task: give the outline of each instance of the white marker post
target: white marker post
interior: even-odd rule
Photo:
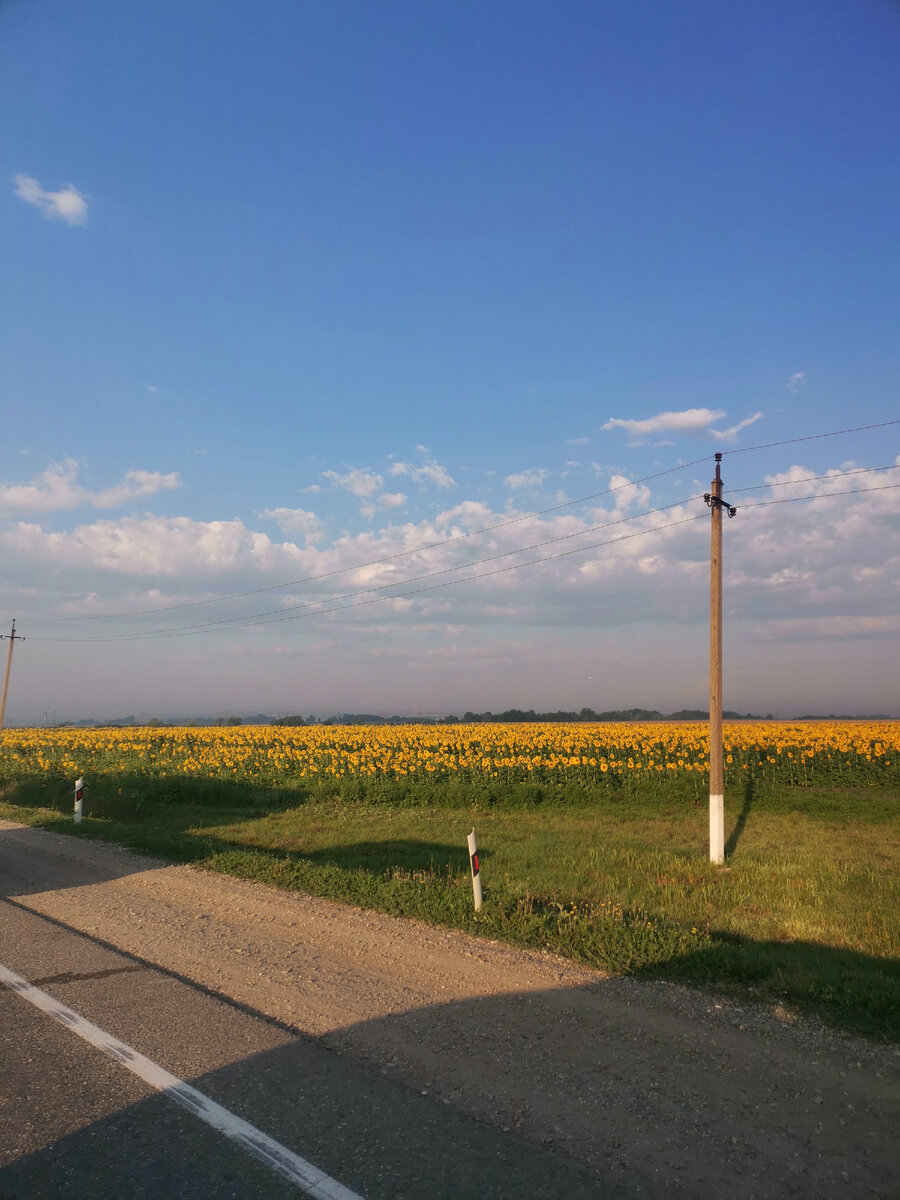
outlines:
[[[83,811],[84,779],[80,776],[75,783],[74,823],[80,823],[82,819]]]
[[[472,879],[475,911],[480,911],[482,907],[482,890],[475,832],[474,828],[467,837],[468,849]]]

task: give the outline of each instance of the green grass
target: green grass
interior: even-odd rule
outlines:
[[[68,788],[49,782],[7,782],[0,793],[0,816],[80,836],[110,839],[152,855],[551,951],[602,969],[699,985],[817,1015],[835,1027],[882,1039],[900,1040],[900,886],[900,794],[893,788],[810,788],[755,794],[749,782],[742,796],[726,796],[728,857],[725,871],[709,863],[706,806],[674,791],[601,800],[582,795],[540,801],[522,789],[487,805],[469,807],[438,789],[392,798],[381,789],[372,804],[357,787],[350,798],[293,789],[250,790],[227,784],[106,777],[88,793],[86,820],[74,827]],[[472,825],[477,829],[485,897],[481,914],[473,911],[465,838]]]

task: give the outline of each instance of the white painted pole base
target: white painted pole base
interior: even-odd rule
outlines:
[[[710,803],[709,819],[710,829],[710,861],[717,864],[724,864],[725,859],[724,850],[724,798],[722,794],[716,795],[710,794]]]
[[[74,823],[81,823],[83,812],[83,798],[84,780],[81,776],[75,783]]]
[[[475,911],[480,911],[482,907],[482,887],[475,832],[474,827],[467,839],[468,849],[472,878]]]

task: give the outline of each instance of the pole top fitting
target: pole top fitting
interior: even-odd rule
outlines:
[[[715,455],[715,461],[718,463],[722,462],[721,461],[723,456],[722,452],[716,452]]]

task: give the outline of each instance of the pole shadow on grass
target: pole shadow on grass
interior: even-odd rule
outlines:
[[[880,1038],[900,1040],[900,960],[801,941],[757,940],[713,929],[704,944],[679,951],[659,943],[651,929],[646,946],[630,937],[633,928],[640,932],[644,925],[596,915],[575,917],[558,905],[535,906],[524,913],[498,899],[486,903],[473,929],[485,937],[511,940],[536,949],[550,948],[589,965],[621,972],[643,979],[666,979],[746,997],[749,990],[765,1001],[781,1000],[838,1028]],[[341,874],[342,899],[372,907],[372,883],[398,869],[407,876],[420,872],[436,882],[436,888],[414,888],[402,893],[414,900],[402,914],[453,925],[461,913],[469,913],[465,890],[441,886],[444,872],[458,877],[466,871],[466,855],[458,846],[438,842],[389,840],[354,843],[304,854],[301,850],[259,850],[262,870],[256,877],[323,894],[314,884],[319,870]],[[17,897],[87,886],[160,867],[160,862],[131,859],[97,841],[87,853],[80,839],[53,839],[44,846],[42,831],[14,827],[0,831],[0,896]],[[247,849],[222,841],[214,849],[221,851]],[[296,866],[296,879],[289,865],[287,878],[277,868],[284,863]],[[314,866],[308,877],[304,865]]]
[[[781,1000],[791,1009],[818,1018],[840,1030],[894,1042],[900,1041],[900,960],[804,941],[779,941],[747,938],[724,931],[711,931],[709,942],[699,951],[676,955],[630,972],[635,979],[663,979],[736,996],[745,1004],[748,987],[762,1000],[771,1003]]]
[[[744,787],[743,803],[734,827],[724,847],[725,858],[732,857],[745,827],[755,799],[755,786],[752,773],[748,772]]]

